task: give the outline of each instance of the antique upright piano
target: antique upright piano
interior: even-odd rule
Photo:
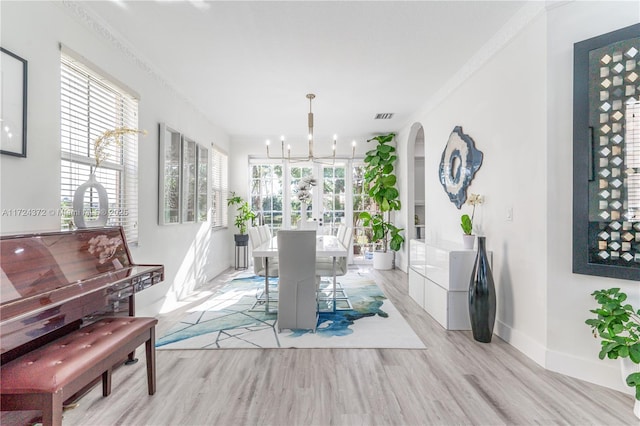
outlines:
[[[160,265],[139,265],[133,263],[122,227],[113,227],[33,234],[0,236],[0,352],[2,365],[77,328],[90,324],[105,315],[135,315],[135,293],[164,280],[164,267]]]

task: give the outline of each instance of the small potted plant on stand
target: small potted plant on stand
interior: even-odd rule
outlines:
[[[375,212],[362,212],[359,217],[363,220],[364,226],[371,226],[373,234],[373,242],[382,244],[381,250],[375,251],[373,255],[373,268],[378,269],[391,269],[393,264],[394,252],[401,248],[404,238],[400,233],[403,229],[397,228],[391,221],[391,212],[401,210],[401,203],[399,199],[399,192],[396,187],[396,177],[394,173],[394,164],[398,157],[394,155],[395,149],[390,143],[394,140],[395,134],[376,136],[366,142],[376,141],[377,145],[375,149],[368,151],[364,160],[365,164],[364,182],[368,190],[368,194],[375,202],[379,210]]]
[[[247,233],[247,223],[254,220],[257,215],[251,209],[247,201],[236,195],[235,192],[231,192],[231,197],[228,201],[228,206],[233,206],[237,205],[235,220],[234,224],[239,231],[239,234],[235,234],[234,238],[236,246],[247,246],[249,237]]]
[[[640,419],[640,309],[636,310],[629,304],[625,302],[628,296],[617,288],[597,290],[591,294],[601,306],[589,312],[596,314],[596,318],[587,319],[585,323],[591,327],[594,337],[601,339],[601,349],[599,353],[599,358],[620,359],[623,379],[627,385],[635,388],[635,397],[634,414]]]
[[[483,196],[476,194],[470,194],[467,204],[473,205],[472,215],[464,214],[461,217],[461,225],[463,232],[463,243],[465,249],[473,249],[475,240],[475,236],[476,235],[472,234],[473,230],[473,221],[475,214],[475,209],[477,205],[482,204],[484,200]]]

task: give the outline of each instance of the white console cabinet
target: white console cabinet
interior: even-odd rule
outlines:
[[[462,244],[443,242],[435,246],[422,240],[411,239],[410,244],[409,289],[409,295],[435,319],[444,327],[451,330],[471,330],[468,309],[468,290],[476,254],[475,250],[461,248]],[[492,253],[488,252],[488,256],[491,264]]]

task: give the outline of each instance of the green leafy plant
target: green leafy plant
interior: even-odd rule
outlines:
[[[470,194],[470,195],[466,203],[473,206],[472,215],[464,214],[461,217],[461,226],[464,234],[471,235],[473,230],[473,221],[475,214],[475,210],[476,206],[482,204],[484,201],[484,196],[477,194]]]
[[[461,226],[465,235],[471,235],[473,227],[472,222],[472,220],[468,214],[464,214],[461,218]]]
[[[228,206],[232,206],[237,205],[237,213],[235,217],[235,225],[238,229],[241,234],[245,234],[247,230],[247,222],[253,221],[257,215],[251,209],[247,201],[236,195],[235,192],[231,192],[231,197],[228,201]]]
[[[601,339],[601,349],[599,353],[599,359],[610,358],[608,359],[629,358],[634,364],[640,364],[640,310],[635,310],[630,304],[626,303],[627,295],[618,288],[597,290],[591,294],[600,305],[600,307],[589,311],[596,314],[596,318],[587,319],[585,323],[591,327],[594,337]],[[626,379],[627,386],[635,387],[635,397],[640,401],[640,371],[629,375]]]
[[[388,247],[394,251],[400,250],[405,238],[400,234],[403,229],[395,227],[390,219],[391,212],[401,210],[401,203],[399,199],[399,192],[396,186],[397,179],[394,173],[394,164],[397,158],[395,154],[396,149],[391,144],[395,136],[394,132],[386,135],[379,135],[366,142],[376,141],[377,145],[375,149],[368,151],[364,160],[365,164],[364,183],[367,188],[368,194],[375,202],[379,208],[379,212],[362,212],[359,216],[363,221],[364,226],[371,226],[374,242],[382,242],[383,251],[386,252]]]

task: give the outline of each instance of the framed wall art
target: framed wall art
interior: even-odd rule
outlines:
[[[20,157],[26,157],[27,139],[27,61],[12,52],[0,47],[0,122],[1,126],[0,133],[0,153]]]
[[[640,281],[640,23],[619,30],[576,43],[574,47],[573,200],[573,273],[585,274]]]

